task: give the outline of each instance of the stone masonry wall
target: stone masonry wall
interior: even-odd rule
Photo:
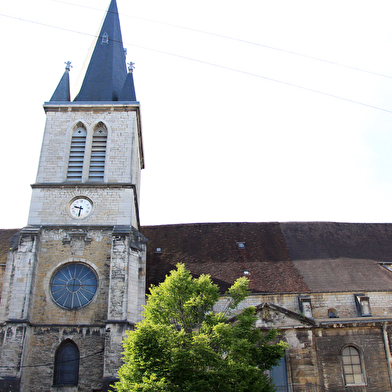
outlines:
[[[362,390],[369,392],[391,391],[391,385],[389,379],[386,357],[381,327],[375,326],[371,327],[322,328],[315,331],[316,338],[315,338],[318,357],[319,368],[322,374],[323,384],[328,388],[334,391],[339,392],[350,390],[350,387],[345,387],[343,373],[341,351],[345,346],[350,345],[356,347],[360,354],[365,378],[365,384]],[[355,390],[361,390],[359,385]]]
[[[70,339],[77,344],[80,353],[79,368],[79,379],[78,388],[74,391],[83,392],[101,391],[102,387],[104,345],[105,337],[105,328],[93,327],[70,327],[49,326],[45,327],[34,327],[32,330],[26,365],[22,382],[22,390],[26,392],[57,391],[64,389],[53,387],[55,354],[57,349],[64,340]]]
[[[115,378],[121,363],[122,342],[125,336],[126,331],[133,327],[134,324],[141,320],[142,306],[145,302],[145,278],[144,274],[145,268],[145,244],[140,244],[142,251],[132,247],[131,237],[119,234],[113,234],[111,255],[108,316],[108,320],[105,350],[104,378],[108,379]]]
[[[343,292],[339,293],[310,293],[306,296],[311,299],[313,319],[328,319],[328,310],[332,308],[335,309],[339,318],[353,318],[360,317],[357,311],[355,302],[354,293],[350,292]],[[298,294],[259,294],[255,295],[251,295],[239,305],[239,310],[251,306],[256,306],[263,302],[269,302],[280,306],[300,314],[298,299]],[[371,311],[373,317],[390,317],[392,314],[392,292],[360,292],[369,297]],[[224,309],[226,301],[222,298],[215,309],[218,310]]]
[[[65,229],[43,229],[41,237],[41,250],[38,257],[38,270],[33,309],[31,320],[33,324],[103,324],[107,316],[109,273],[111,241],[111,231],[102,229],[91,229],[78,231],[71,228]],[[95,297],[90,304],[80,309],[72,310],[63,309],[56,304],[51,297],[49,286],[51,277],[57,269],[68,262],[80,262],[88,264],[96,273],[98,277],[98,289]],[[62,242],[69,235],[69,242]],[[86,242],[86,233],[88,233],[88,237]]]
[[[287,353],[289,370],[288,373],[289,383],[293,385],[306,385],[307,383],[321,385],[317,357],[318,359],[318,353],[316,349],[313,330],[310,328],[292,328],[294,329],[282,330],[282,339],[288,343],[290,347]]]
[[[298,294],[279,294],[251,295],[239,305],[241,309],[250,306],[256,306],[264,302],[269,302],[296,313],[297,317],[289,313],[281,314],[275,309],[272,313],[276,316],[270,318],[273,325],[268,325],[280,330],[282,340],[286,341],[290,346],[287,352],[287,367],[289,384],[293,386],[310,384],[322,386],[336,392],[350,391],[361,392],[392,391],[390,382],[382,327],[386,320],[390,319],[392,299],[390,292],[367,292],[363,293],[370,298],[372,317],[362,317],[358,315],[353,292],[344,293],[311,293],[307,296],[311,299],[315,327],[308,322],[301,315],[298,302]],[[346,386],[343,373],[341,352],[348,344],[356,347],[361,354],[361,358],[365,380],[364,385]],[[329,308],[334,308],[340,318],[327,318]],[[221,299],[215,310],[224,310],[226,301]],[[392,340],[392,325],[388,329],[390,347]],[[259,322],[262,328],[265,322]]]
[[[88,225],[127,225],[138,226],[137,217],[134,200],[135,196],[133,188],[129,187],[83,187],[82,185],[77,187],[63,187],[37,188],[33,189],[28,224],[31,225],[73,225],[77,226]],[[71,217],[68,210],[71,200],[78,196],[84,196],[90,198],[93,203],[93,212],[87,217],[80,220],[76,220]]]
[[[137,116],[136,107],[126,108],[122,106],[118,108],[94,105],[90,107],[65,106],[59,109],[47,109],[47,117],[36,183],[60,183],[66,180],[69,152],[72,133],[78,123],[82,123],[87,130],[86,151],[91,151],[92,134],[96,125],[100,122],[104,123],[108,129],[107,148],[105,167],[105,182],[128,183],[134,182],[134,174],[141,169],[140,162],[134,162],[131,168],[131,161],[134,154],[138,155],[139,145],[137,129]]]

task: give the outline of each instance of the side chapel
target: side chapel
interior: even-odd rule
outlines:
[[[116,0],[111,0],[80,90],[71,102],[69,82],[69,63],[50,101],[45,103],[46,122],[36,182],[32,186],[32,196],[27,226],[19,230],[0,230],[0,392],[21,391],[92,392],[109,391],[121,364],[122,340],[141,318],[146,291],[151,284],[159,284],[178,262],[183,262],[193,275],[208,274],[219,287],[223,297],[214,309],[218,311],[225,308],[224,293],[238,277],[248,276],[252,293],[240,306],[255,306],[258,314],[257,328],[277,328],[289,346],[285,357],[270,374],[279,392],[369,392],[392,391],[392,224],[357,224],[324,222],[208,223],[140,227],[139,215],[140,173],[144,166],[140,106],[135,93],[132,62],[127,70]]]

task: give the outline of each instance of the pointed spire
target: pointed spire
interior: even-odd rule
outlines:
[[[70,101],[70,87],[69,74],[71,66],[71,62],[67,61],[66,63],[65,61],[66,66],[65,71],[57,87],[50,100],[51,101]]]
[[[128,63],[128,73],[123,87],[120,96],[120,101],[136,101],[136,96],[133,77],[133,69],[135,68],[135,64],[133,62],[129,62],[131,63]]]
[[[109,8],[101,28],[100,33],[96,40],[95,46],[79,93],[74,101],[118,101],[127,76],[124,51],[116,0],[111,0]]]

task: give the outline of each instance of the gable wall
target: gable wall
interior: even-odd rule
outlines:
[[[354,318],[361,317],[357,312],[354,294],[353,292],[344,292],[340,293],[312,293],[306,294],[306,297],[311,299],[313,316],[314,320],[321,319],[328,319],[328,310],[332,308],[336,309],[339,318]],[[289,293],[287,294],[255,294],[248,297],[239,305],[238,310],[251,306],[257,306],[264,302],[268,302],[290,310],[299,314],[300,310],[298,301],[298,297],[304,293],[297,293],[295,294]],[[371,311],[373,317],[390,317],[392,314],[392,292],[361,292],[357,292],[369,296]],[[217,311],[223,311],[227,302],[223,296],[214,309]]]

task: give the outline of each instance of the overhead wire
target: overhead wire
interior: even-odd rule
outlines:
[[[247,40],[216,33],[211,32],[189,27],[156,20],[127,14],[122,14],[122,17],[127,17],[135,19],[163,25],[176,28],[195,32],[220,38],[265,48],[301,57],[321,62],[327,63],[333,65],[350,69],[357,71],[366,73],[386,78],[392,79],[392,76],[376,72],[363,69],[358,67],[352,66],[321,58],[280,48]],[[107,12],[99,8],[77,4],[61,0],[52,0],[52,1],[60,3],[74,6],[82,8],[90,9],[102,12]]]
[[[238,69],[197,59],[190,57],[177,54],[130,43],[126,43],[127,45],[141,49],[150,51],[195,62],[227,70],[262,79],[296,88],[326,96],[348,102],[356,104],[385,112],[392,113],[392,110],[381,108],[377,106],[354,100],[318,90],[306,87],[296,84],[269,77]],[[97,35],[74,30],[66,28],[35,21],[0,13],[0,16],[34,24],[83,35],[98,38]],[[60,0],[53,0],[58,1]]]

